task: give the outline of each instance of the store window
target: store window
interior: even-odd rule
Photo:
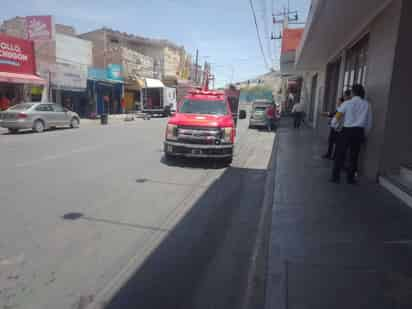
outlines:
[[[367,68],[367,54],[368,50],[369,36],[367,35],[347,51],[346,58],[344,80],[344,90],[351,89],[354,84],[360,84],[365,85],[366,80]]]
[[[34,102],[41,102],[42,97],[43,89],[42,87],[33,86],[31,89],[31,101]]]

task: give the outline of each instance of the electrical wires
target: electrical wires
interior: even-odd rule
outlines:
[[[256,29],[257,36],[261,53],[266,67],[267,67],[268,70],[271,70],[271,68],[268,64],[268,63],[264,50],[262,40],[260,35],[259,26],[258,26],[256,14],[254,6],[252,0],[249,0],[249,1],[253,16]]]

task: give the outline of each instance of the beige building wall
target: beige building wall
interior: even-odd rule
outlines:
[[[93,51],[93,66],[99,68],[105,68],[107,65],[104,52],[105,48],[105,35],[103,30],[98,30],[96,31],[87,33],[79,35],[80,38],[88,40],[92,42],[93,44],[92,53]]]
[[[26,27],[25,18],[23,17],[17,17],[7,20],[6,19],[0,27],[0,31],[8,35],[21,38],[27,38],[27,34]]]
[[[66,25],[60,24],[55,24],[55,29],[56,33],[64,34],[67,35],[72,36],[76,36],[76,32],[74,27]]]
[[[181,58],[180,51],[178,50],[167,47],[165,47],[164,50],[164,77],[174,76],[178,77],[180,69]]]
[[[93,53],[94,65],[102,68],[107,64],[112,62],[122,64],[123,60],[119,59],[119,48],[126,48],[141,54],[143,58],[147,60],[144,56],[149,57],[153,60],[154,74],[150,74],[154,77],[160,79],[167,75],[176,76],[177,71],[179,73],[181,60],[179,50],[168,46],[166,42],[135,37],[115,31],[100,29],[98,30],[80,35],[79,37],[90,40],[94,43]],[[106,58],[103,51],[104,51],[106,48]],[[145,74],[147,73],[147,68],[145,68]]]
[[[153,69],[154,71],[154,63],[153,58],[144,55],[134,50],[128,48],[122,47],[121,50],[121,54],[122,64],[126,80],[134,80],[138,78],[144,77],[149,78],[153,78],[154,74]]]

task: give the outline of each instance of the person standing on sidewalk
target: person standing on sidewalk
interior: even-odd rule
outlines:
[[[294,105],[292,109],[292,114],[294,118],[294,128],[300,128],[301,123],[303,118],[305,107],[303,102],[299,102]]]
[[[329,118],[329,122],[330,132],[328,140],[328,148],[327,153],[322,157],[325,159],[329,159],[334,160],[336,155],[337,142],[341,128],[340,126],[335,127],[332,125],[332,121],[336,114],[339,107],[344,102],[351,99],[351,91],[347,89],[344,93],[344,96],[339,99],[336,105],[336,110],[333,112],[325,112],[321,113],[321,115]]]
[[[341,171],[344,166],[346,155],[349,150],[350,160],[347,176],[347,180],[349,184],[355,184],[355,174],[358,169],[358,161],[361,145],[365,139],[365,131],[368,132],[372,126],[372,114],[370,104],[365,99],[365,91],[363,85],[354,85],[352,89],[352,94],[353,98],[345,102],[339,107],[334,119],[333,122],[340,121],[343,119],[343,129],[338,139],[336,156],[333,169],[331,182],[339,183]]]
[[[268,106],[266,110],[266,119],[268,132],[272,131],[274,126],[275,111],[274,106],[273,104],[272,104]]]

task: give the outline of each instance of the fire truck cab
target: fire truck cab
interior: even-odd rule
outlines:
[[[236,131],[235,124],[230,106],[224,92],[204,90],[192,90],[184,97],[178,105],[176,113],[169,119],[166,130],[164,145],[164,151],[166,159],[170,159],[177,156],[187,157],[210,158],[216,158],[225,160],[228,165],[232,162]]]

